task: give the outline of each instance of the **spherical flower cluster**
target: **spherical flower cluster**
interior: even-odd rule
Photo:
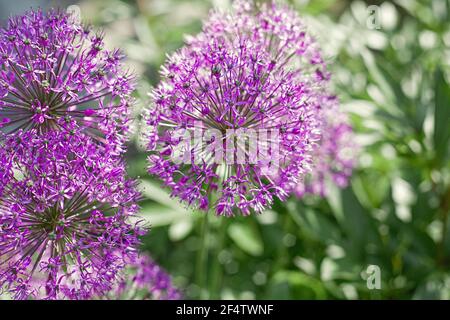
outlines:
[[[122,143],[128,130],[130,97],[133,88],[132,77],[121,69],[122,54],[117,50],[109,51],[105,50],[101,34],[94,34],[86,27],[76,21],[76,17],[61,11],[52,10],[47,13],[40,11],[30,11],[21,16],[11,18],[6,29],[0,29],[0,130],[7,134],[35,129],[39,133],[61,129],[59,120],[63,119],[67,122],[76,122],[78,126],[114,152],[122,152]]]
[[[182,298],[181,292],[173,285],[171,277],[157,264],[147,255],[141,255],[136,261],[128,265],[126,269],[126,273],[117,286],[109,294],[106,298],[111,299],[142,300],[178,300]]]
[[[133,78],[122,70],[122,55],[118,50],[108,51],[103,48],[102,35],[93,33],[78,22],[76,17],[54,9],[47,13],[37,10],[10,19],[7,27],[0,31],[0,291],[7,292],[17,299],[39,298],[52,299],[86,299],[106,294],[115,286],[125,265],[135,258],[138,238],[144,231],[135,220],[139,195],[132,180],[127,180],[125,168],[120,158],[128,130]]]
[[[25,133],[7,135],[0,143],[0,177],[2,184],[0,191],[0,289],[6,290],[16,299],[38,298],[55,299],[86,299],[100,295],[111,290],[126,262],[133,259],[139,236],[143,231],[133,217],[138,208],[136,202],[139,196],[135,189],[135,181],[124,179],[125,169],[122,163],[92,142],[92,138],[74,130],[67,131],[51,131],[38,135],[33,129]]]
[[[301,179],[310,169],[312,151],[320,137],[321,115],[323,96],[327,94],[328,73],[314,40],[306,34],[305,28],[297,14],[289,8],[268,3],[256,9],[251,2],[237,1],[232,14],[213,13],[204,25],[203,32],[187,40],[187,45],[171,56],[162,70],[163,81],[152,93],[154,102],[147,115],[149,160],[149,172],[161,178],[176,196],[188,204],[207,210],[213,208],[218,215],[232,216],[238,213],[245,215],[270,207],[275,197],[283,199],[293,192]],[[233,148],[227,142],[244,136],[250,138]],[[198,134],[202,139],[187,144],[185,137]],[[219,148],[226,157],[220,156]]]
[[[312,172],[306,176],[304,180],[297,185],[295,192],[297,196],[302,197],[306,194],[310,194],[324,197],[328,194],[327,186],[331,183],[341,188],[346,187],[354,166],[358,147],[354,139],[353,131],[345,113],[339,110],[336,97],[331,96],[325,98],[324,104],[331,106],[324,111],[321,140],[315,149],[313,158],[314,162]]]

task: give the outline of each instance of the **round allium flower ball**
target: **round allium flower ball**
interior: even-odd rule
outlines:
[[[295,190],[296,196],[303,197],[306,193],[323,197],[327,196],[330,183],[340,188],[346,187],[356,162],[356,158],[359,147],[355,141],[355,137],[353,131],[346,114],[339,110],[339,105],[335,96],[324,97],[323,105],[330,106],[323,111],[322,132],[321,140],[315,148],[313,159],[313,171],[305,177],[305,179],[298,184]]]
[[[322,98],[326,93],[329,76],[314,40],[305,33],[305,28],[297,14],[289,8],[270,4],[257,8],[248,2],[237,2],[231,14],[212,13],[200,34],[189,38],[185,46],[170,57],[162,70],[163,81],[152,93],[154,102],[146,117],[148,126],[149,172],[160,177],[176,196],[188,204],[207,210],[212,209],[219,215],[233,216],[237,213],[248,215],[252,212],[261,212],[272,204],[275,197],[283,199],[290,194],[310,168],[312,149],[320,137]]]
[[[133,259],[138,244],[138,237],[143,231],[133,216],[138,209],[137,202],[139,195],[135,188],[135,182],[124,178],[125,174],[124,165],[108,154],[88,137],[72,130],[71,132],[51,131],[38,137],[32,132],[8,135],[0,143],[0,177],[2,184],[0,191],[0,289],[11,294],[16,299],[38,298],[55,299],[86,299],[103,294],[111,289],[128,260]]]
[[[133,300],[178,300],[182,298],[182,295],[179,289],[174,286],[170,275],[148,256],[146,255],[141,255],[137,260],[129,264],[125,270],[125,274],[118,284],[107,296],[102,298],[110,299]]]
[[[40,133],[61,129],[59,119],[63,119],[67,122],[76,122],[87,133],[113,150],[120,152],[124,136],[128,132],[129,112],[132,101],[130,94],[133,89],[133,79],[128,73],[122,70],[122,54],[117,50],[109,51],[105,50],[101,34],[95,34],[77,21],[77,17],[55,9],[44,14],[41,10],[28,12],[22,16],[11,18],[6,28],[0,30],[0,130],[7,134],[35,129]]]

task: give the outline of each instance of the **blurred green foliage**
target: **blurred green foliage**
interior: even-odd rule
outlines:
[[[136,124],[135,136],[128,155],[130,175],[141,178],[145,200],[142,204],[142,215],[153,228],[143,240],[143,247],[174,276],[175,282],[184,289],[187,298],[267,299],[450,299],[450,222],[448,218],[450,198],[449,126],[450,122],[450,4],[448,0],[418,1],[402,0],[392,1],[291,1],[292,5],[303,15],[311,31],[322,45],[331,66],[335,87],[344,109],[350,114],[362,150],[350,186],[344,190],[332,188],[327,199],[311,197],[300,200],[292,198],[259,216],[227,218],[208,217],[208,234],[205,240],[200,235],[204,214],[191,212],[182,206],[146,174],[145,154],[139,140],[140,111],[148,103],[147,92],[158,83],[158,70],[167,54],[183,45],[183,34],[196,34],[201,28],[201,21],[212,7],[227,7],[228,1],[189,1],[163,0],[143,1],[80,1],[83,18],[104,27],[109,47],[121,47],[129,57],[130,67],[141,77],[138,93],[139,102],[135,112]],[[198,274],[197,255],[202,245],[208,245],[207,285],[201,293],[195,284]],[[366,283],[368,265],[378,265],[381,271],[381,289],[370,290]],[[367,7],[372,4],[378,5],[379,30],[366,25],[371,13]]]

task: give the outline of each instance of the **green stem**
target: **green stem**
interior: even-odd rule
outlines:
[[[208,294],[206,288],[207,275],[208,253],[208,213],[206,213],[202,219],[200,232],[199,237],[200,235],[201,246],[198,250],[197,254],[196,273],[196,281],[199,288],[199,299],[208,299]]]
[[[450,189],[448,189],[443,196],[441,201],[440,206],[442,217],[442,229],[441,233],[442,233],[440,242],[438,243],[437,254],[437,261],[438,265],[445,266],[446,263],[445,246],[447,230],[448,221],[450,208]]]
[[[215,255],[214,256],[212,270],[211,291],[211,299],[220,299],[220,286],[222,282],[223,276],[223,268],[220,263],[219,256],[224,247],[228,223],[228,219],[225,217],[220,217],[218,226],[219,230],[218,235],[219,235],[218,242]]]
[[[296,223],[295,219],[291,215],[291,210],[289,210],[282,204],[278,204],[280,205],[274,206],[274,210],[280,214],[278,216],[281,221],[280,222],[283,232],[278,242],[280,245],[280,247],[273,259],[271,266],[267,275],[268,282],[269,281],[274,278],[275,275],[278,270],[282,270],[285,264],[285,258],[289,252],[283,243],[283,238],[286,233],[289,230],[292,223]],[[264,293],[266,297],[272,296],[272,293],[270,291],[270,286],[265,286]]]
[[[287,209],[283,207],[279,210],[277,211],[281,214],[279,214],[279,218],[283,220],[282,223],[282,229],[283,231],[281,239],[278,240],[281,245],[280,249],[277,252],[276,258],[274,260],[271,275],[272,276],[274,275],[276,270],[281,270],[284,266],[286,261],[285,257],[289,256],[288,255],[288,250],[286,246],[284,245],[283,240],[284,236],[287,234],[290,229],[290,225],[292,224],[291,217]]]

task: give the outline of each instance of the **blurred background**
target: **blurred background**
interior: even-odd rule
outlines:
[[[450,299],[450,191],[449,130],[450,118],[450,0],[402,0],[390,1],[302,0],[290,1],[307,22],[310,31],[321,44],[333,74],[333,82],[343,109],[349,112],[361,150],[349,188],[341,190],[332,187],[326,199],[310,196],[301,200],[293,198],[283,203],[277,202],[272,209],[259,216],[228,218],[208,217],[210,228],[205,242],[200,237],[200,220],[205,218],[204,214],[189,211],[169,196],[159,183],[146,174],[146,155],[139,140],[140,112],[148,102],[147,92],[159,82],[158,71],[167,54],[182,46],[184,35],[198,33],[201,29],[201,22],[211,8],[227,8],[231,4],[228,0],[199,1],[164,0],[14,1],[0,0],[0,18],[3,24],[10,14],[18,14],[31,7],[60,7],[79,11],[83,20],[104,29],[108,48],[119,47],[129,56],[128,65],[140,78],[135,115],[135,130],[127,156],[130,176],[139,177],[144,198],[141,213],[151,226],[151,231],[144,237],[142,250],[147,252],[173,276],[175,284],[182,289],[186,298],[263,299]],[[198,286],[198,252],[205,243],[208,247],[207,285],[201,290]],[[373,275],[373,270],[379,271],[381,288],[373,287]]]

